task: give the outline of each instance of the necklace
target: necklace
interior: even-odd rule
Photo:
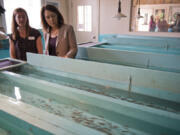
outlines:
[[[59,31],[59,29],[54,29],[56,30],[51,31],[51,37],[56,37],[58,35]]]

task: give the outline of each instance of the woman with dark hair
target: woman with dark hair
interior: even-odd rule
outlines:
[[[59,11],[55,6],[51,5],[45,5],[47,6],[43,6],[41,10],[41,21],[43,28],[44,35],[45,41],[46,50],[46,54],[56,56],[67,58],[73,58],[76,56],[77,50],[77,46],[75,34],[72,26],[70,25],[64,24],[64,20],[63,17]]]
[[[12,20],[12,33],[10,36],[9,43],[10,41],[10,54],[11,58],[19,59],[22,60],[27,61],[26,52],[36,53],[40,53],[41,54],[43,53],[42,46],[41,35],[39,31],[31,27],[30,28],[28,16],[26,12],[23,8],[18,8],[14,10]]]

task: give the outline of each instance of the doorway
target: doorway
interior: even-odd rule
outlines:
[[[95,42],[99,41],[98,40],[99,22],[99,0],[71,0],[71,16],[70,14],[72,20],[72,24],[74,28],[76,34],[77,42],[78,43]]]

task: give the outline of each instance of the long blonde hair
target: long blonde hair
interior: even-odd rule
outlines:
[[[25,13],[25,14],[27,18],[26,27],[25,25],[26,32],[26,36],[30,35],[29,34],[30,28],[31,28],[29,24],[29,21],[27,13],[25,10],[26,9],[20,8],[16,8],[13,13],[12,20],[11,28],[12,32],[12,37],[15,41],[19,35],[18,30],[17,29],[18,25],[15,18],[16,18],[17,13],[21,12]]]

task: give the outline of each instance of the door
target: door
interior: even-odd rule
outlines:
[[[98,1],[100,0],[72,0],[71,3],[72,11],[71,9],[72,14],[70,15],[73,15],[71,19],[72,19],[72,23],[76,34],[77,42],[80,43],[90,42],[94,42],[98,41],[98,31],[99,13],[98,11],[99,3]]]

